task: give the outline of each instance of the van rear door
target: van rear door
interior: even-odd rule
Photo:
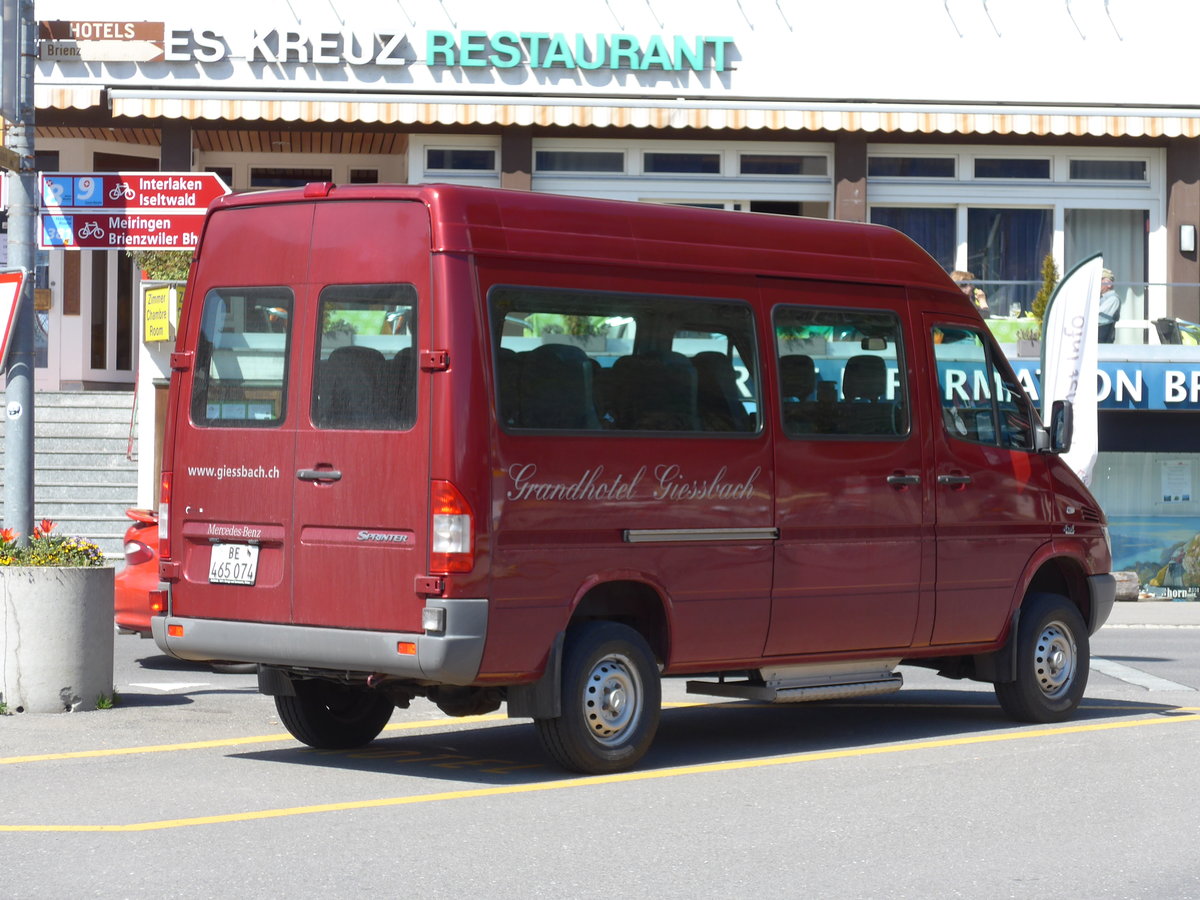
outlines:
[[[294,368],[295,322],[301,319],[313,210],[309,203],[217,210],[206,224],[202,255],[194,271],[189,316],[180,345],[190,357],[191,378],[180,395],[173,396],[174,424],[172,451],[171,557],[180,563],[181,587],[172,593],[174,615],[284,623],[291,620],[293,479],[298,402],[303,375]]]
[[[429,335],[428,304],[418,302],[430,296],[429,216],[424,206],[414,202],[362,201],[318,203],[313,224],[306,327],[312,331],[305,347],[313,374],[300,401],[294,474],[296,555],[293,612],[295,624],[371,630],[418,631],[424,598],[415,592],[414,579],[426,571],[430,481],[428,381],[419,364],[420,335]]]
[[[414,578],[426,570],[429,486],[427,393],[419,400],[418,334],[428,334],[428,317],[417,313],[429,291],[429,228],[426,208],[414,202],[341,202],[330,200],[223,211],[214,215],[206,234],[197,290],[205,292],[189,411],[177,424],[173,517],[181,530],[185,590],[177,591],[172,611],[181,616],[381,630],[419,630],[423,599],[415,593]]]

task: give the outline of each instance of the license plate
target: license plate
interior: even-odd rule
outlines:
[[[247,544],[224,544],[218,543],[211,546],[211,554],[209,576],[210,583],[246,585],[255,585],[259,546]]]

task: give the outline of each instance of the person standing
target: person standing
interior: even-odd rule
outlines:
[[[1120,299],[1114,288],[1114,273],[1108,269],[1102,269],[1101,281],[1098,323],[1098,343],[1113,343],[1115,339],[1115,326],[1120,317]]]

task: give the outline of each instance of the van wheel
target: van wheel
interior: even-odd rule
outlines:
[[[586,774],[602,774],[628,770],[644,756],[657,730],[661,704],[661,686],[657,663],[645,639],[631,627],[611,622],[588,622],[568,633],[562,667],[562,715],[555,718],[534,720],[542,743],[548,754],[565,769]]]
[[[1080,703],[1088,679],[1090,666],[1090,645],[1086,627],[1078,609],[1064,596],[1051,594],[1030,595],[1021,612],[1016,637],[1016,681],[995,684],[995,692],[1002,707],[1009,716],[1020,721],[1040,723],[1058,722],[1068,718]]]
[[[371,690],[323,680],[302,680],[294,682],[295,696],[274,696],[280,720],[296,739],[314,748],[327,749],[348,749],[368,744],[379,734],[390,719],[394,706],[387,696]]]

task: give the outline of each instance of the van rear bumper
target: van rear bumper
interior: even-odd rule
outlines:
[[[345,672],[379,673],[433,683],[463,685],[473,683],[479,672],[486,635],[489,602],[485,599],[439,599],[429,604],[446,609],[445,628],[442,634],[385,632],[172,616],[154,616],[151,622],[154,640],[163,653],[180,659],[242,661],[276,666],[327,669]],[[396,651],[400,642],[415,644],[416,654],[402,655]],[[181,635],[167,635],[168,626],[182,626]]]

